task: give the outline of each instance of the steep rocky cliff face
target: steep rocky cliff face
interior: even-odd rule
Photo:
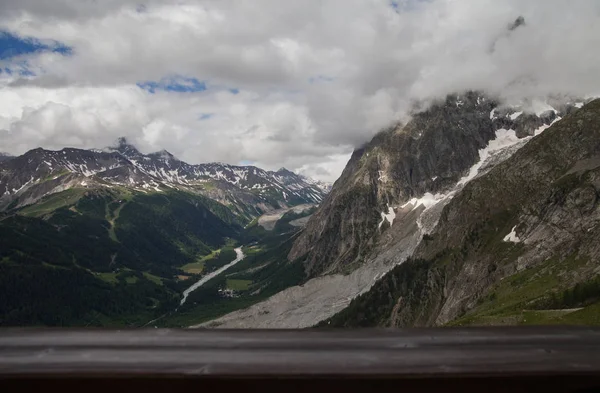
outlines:
[[[498,103],[478,93],[472,92],[459,96],[448,96],[445,101],[436,103],[426,111],[416,114],[408,124],[396,126],[379,134],[363,148],[356,150],[340,178],[293,248],[289,256],[290,260],[304,258],[308,277],[314,277],[322,274],[351,271],[364,261],[376,244],[380,235],[389,225],[393,216],[398,213],[398,206],[413,198],[419,198],[426,194],[435,195],[452,189],[472,166],[482,159],[479,152],[497,137],[496,131],[513,129],[519,139],[533,136],[536,130],[549,125],[567,111],[568,105],[559,111],[551,109],[529,114],[525,114],[517,108],[497,109]]]
[[[406,261],[425,238],[429,239],[446,205],[454,199],[469,182],[483,175],[501,163],[579,104],[554,109],[544,104],[535,112],[527,114],[520,108],[504,108],[481,94],[469,93],[459,96],[450,96],[418,114],[407,125],[398,125],[377,135],[370,143],[355,152],[342,175],[296,241],[287,258],[292,261],[303,261],[308,279],[303,285],[284,290],[266,301],[244,310],[230,314],[213,322],[210,326],[233,327],[306,327],[328,318],[348,306],[351,300],[370,289],[376,281],[397,265]],[[515,129],[522,129],[520,139]]]
[[[427,326],[451,323],[466,324],[565,323],[571,320],[581,323],[594,313],[587,308],[594,307],[599,295],[595,279],[600,271],[600,245],[597,240],[600,233],[600,99],[569,115],[530,141],[505,161],[467,184],[443,209],[437,227],[421,241],[410,260],[394,269],[368,292],[353,301],[350,307],[327,322],[336,326]]]
[[[289,255],[290,259],[305,258],[306,270],[309,276],[315,276],[325,273],[348,271],[364,260],[376,242],[382,220],[381,212],[388,214],[390,207],[424,193],[441,190],[457,182],[463,172],[477,162],[479,149],[483,148],[495,136],[493,123],[488,113],[495,107],[495,103],[471,92],[463,97],[449,96],[445,102],[437,103],[427,111],[416,115],[405,127],[398,125],[377,135],[370,143],[355,152],[340,178],[335,184],[330,195],[311,220]]]

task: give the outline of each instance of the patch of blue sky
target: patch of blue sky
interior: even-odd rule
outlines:
[[[28,62],[27,61],[11,62],[9,60],[9,64],[5,64],[4,67],[0,67],[0,74],[5,74],[9,76],[18,75],[22,77],[27,77],[36,76],[36,73],[32,71]]]
[[[206,82],[198,80],[197,78],[181,76],[172,76],[163,78],[159,81],[152,81],[138,82],[137,86],[153,94],[158,90],[173,92],[189,93],[194,92],[201,92],[207,90]]]
[[[213,113],[201,113],[199,116],[199,120],[207,120],[213,117],[214,117],[215,114]]]
[[[404,12],[415,11],[418,7],[424,3],[428,3],[433,0],[390,0],[389,4],[397,13]]]
[[[73,54],[73,49],[65,44],[52,40],[42,40],[32,37],[22,37],[8,31],[0,31],[0,60],[5,60],[20,56],[46,52],[54,52],[65,56],[69,56]]]
[[[18,72],[20,76],[27,77],[29,77],[36,76],[36,74],[34,72],[27,68],[21,68]]]

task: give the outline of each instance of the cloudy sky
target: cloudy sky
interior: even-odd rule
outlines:
[[[512,101],[558,93],[588,96],[600,92],[600,2],[596,0],[251,0],[146,0],[0,0],[0,151],[19,154],[38,146],[57,150],[65,146],[92,148],[110,145],[118,136],[126,136],[145,153],[165,148],[189,163],[216,161],[275,169],[283,166],[323,180],[334,181],[343,168],[353,148],[370,139],[380,128],[405,117],[414,100],[427,100],[464,89],[484,89]],[[522,14],[527,25],[509,33],[507,26]]]

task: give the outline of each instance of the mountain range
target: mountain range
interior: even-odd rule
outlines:
[[[0,325],[225,327],[232,328],[384,327],[527,324],[600,324],[600,271],[598,242],[600,215],[600,101],[563,97],[511,106],[483,92],[471,91],[446,97],[413,114],[408,122],[393,124],[354,152],[342,174],[331,188],[283,169],[276,172],[218,164],[188,165],[165,151],[145,155],[121,138],[115,146],[100,150],[64,149],[56,152],[39,149],[0,162],[0,289]],[[214,272],[213,278],[183,297],[183,292],[198,280]]]
[[[8,157],[0,163],[0,299],[0,325],[38,325],[139,326],[176,307],[184,291],[195,279],[218,269],[233,253],[233,244],[248,242],[260,235],[283,232],[256,229],[259,216],[274,211],[281,215],[293,207],[307,206],[287,215],[290,220],[303,217],[324,198],[329,186],[283,169],[273,172],[250,166],[235,166],[217,163],[189,165],[165,151],[144,155],[122,137],[114,146],[99,150],[66,148],[59,151],[35,149],[17,157]],[[283,229],[293,232],[300,228],[289,225]]]
[[[258,328],[271,327],[298,328],[319,325],[351,327],[382,326],[433,326],[457,323],[487,324],[568,321],[564,315],[585,306],[595,307],[600,297],[596,285],[599,266],[595,248],[598,186],[594,182],[594,173],[600,152],[599,118],[600,101],[567,100],[529,103],[529,108],[509,106],[479,91],[449,96],[414,115],[408,123],[395,125],[383,131],[355,152],[330,193],[295,240],[288,254],[288,261],[302,261],[307,279],[301,285],[289,288],[265,301],[210,322],[202,326]],[[579,291],[589,287],[589,294],[565,305],[555,300]],[[562,312],[547,311],[550,303]]]
[[[217,163],[191,165],[181,161],[165,150],[145,155],[141,153],[124,138],[120,138],[115,146],[99,150],[87,150],[68,148],[57,151],[34,149],[21,156],[12,158],[7,156],[0,168],[0,210],[16,208],[38,202],[41,198],[70,188],[81,187],[91,189],[100,188],[123,187],[140,192],[161,192],[167,189],[176,189],[206,196],[227,206],[242,220],[249,220],[270,210],[305,203],[319,203],[327,192],[329,185],[296,174],[283,168],[276,172],[267,171],[251,166],[235,166]]]

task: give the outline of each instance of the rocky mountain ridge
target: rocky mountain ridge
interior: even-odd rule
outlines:
[[[504,108],[495,100],[480,93],[472,92],[458,96],[452,95],[414,116],[408,124],[396,126],[377,135],[369,144],[355,151],[348,165],[328,196],[295,242],[289,255],[290,261],[303,261],[309,280],[302,285],[281,292],[265,302],[216,320],[210,326],[233,327],[308,327],[346,308],[353,298],[369,290],[385,273],[411,256],[421,242],[435,229],[445,207],[470,181],[484,175],[569,113],[582,106],[584,102],[575,102],[558,107],[545,104],[535,113],[526,114],[521,108]]]
[[[409,261],[399,266],[341,313],[328,322],[335,326],[424,326],[461,324],[591,323],[598,318],[598,287],[596,278],[600,272],[598,243],[600,216],[599,200],[600,136],[600,100],[596,100],[573,112],[531,141],[485,175],[470,182],[444,208],[436,228],[422,240]]]
[[[471,92],[460,96],[452,95],[423,112],[414,115],[411,121],[405,126],[399,125],[377,135],[370,143],[355,151],[348,165],[328,197],[295,244],[290,254],[290,260],[298,259],[307,254],[307,273],[313,277],[322,273],[343,272],[345,265],[351,265],[365,256],[376,239],[363,239],[363,234],[372,237],[395,214],[393,210],[413,199],[425,198],[422,202],[431,204],[453,189],[462,178],[469,176],[469,172],[477,162],[482,162],[481,150],[491,141],[500,140],[499,144],[516,142],[535,135],[581,104],[563,105],[558,109],[545,105],[536,113],[525,114],[520,108],[502,108],[496,101],[476,92]],[[336,242],[338,238],[355,240],[348,243]]]
[[[125,187],[141,192],[160,192],[172,188],[200,194],[226,205],[243,221],[248,221],[263,213],[274,209],[306,203],[320,203],[327,191],[327,185],[296,174],[283,168],[275,172],[267,171],[251,166],[238,166],[216,163],[191,165],[179,160],[167,151],[158,152],[145,155],[140,152],[124,138],[120,138],[116,145],[102,150],[89,150],[66,148],[59,151],[51,151],[38,148],[0,164],[0,210],[22,207],[35,202],[48,195],[75,187],[97,188],[106,187]]]

